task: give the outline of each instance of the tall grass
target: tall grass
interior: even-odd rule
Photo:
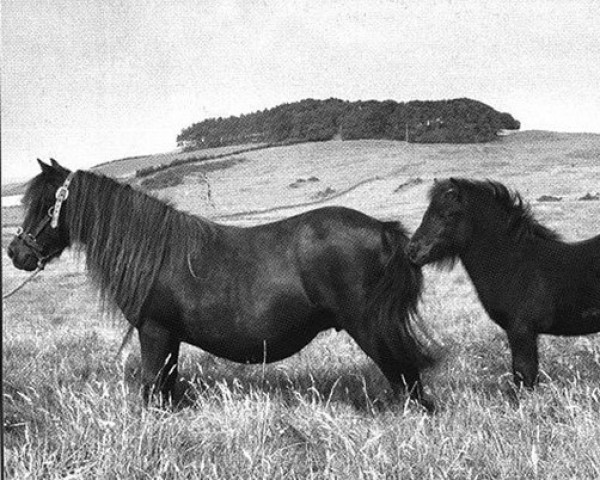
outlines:
[[[125,363],[114,358],[122,325],[98,314],[80,272],[34,283],[17,305],[5,304],[3,367],[5,473],[7,478],[361,478],[502,478],[597,478],[600,474],[600,347],[596,337],[572,339],[545,339],[542,343],[543,384],[533,393],[512,391],[506,343],[501,332],[483,316],[462,273],[429,272],[423,314],[446,345],[447,357],[438,370],[428,373],[426,381],[441,410],[431,417],[409,404],[392,402],[383,376],[345,334],[325,333],[299,355],[273,365],[245,366],[221,360],[190,347],[184,349],[181,367],[187,402],[175,409],[142,408],[139,395],[139,356],[136,343]],[[440,275],[450,276],[450,282],[439,282]]]

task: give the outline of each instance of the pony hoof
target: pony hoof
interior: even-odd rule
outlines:
[[[428,398],[421,398],[417,400],[417,401],[422,408],[429,414],[433,414],[436,413],[436,406],[434,401]]]

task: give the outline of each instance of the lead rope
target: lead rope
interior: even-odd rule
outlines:
[[[36,270],[18,286],[3,296],[1,300],[4,300],[16,293],[28,283],[45,268],[42,266],[38,266]],[[132,324],[130,326],[125,334],[121,344],[115,357],[116,359],[120,358],[124,349],[131,339],[133,333],[135,328]]]
[[[38,266],[36,270],[18,286],[3,296],[2,299],[3,301],[16,293],[28,283],[45,268],[42,266]],[[124,349],[131,339],[133,333],[135,328],[132,324],[130,326],[125,334],[121,344],[115,357],[116,359],[120,358]]]
[[[42,271],[44,267],[42,266],[38,266],[36,270],[18,286],[8,293],[4,295],[3,295],[2,299],[4,300],[8,298],[17,292],[28,283],[38,274]]]

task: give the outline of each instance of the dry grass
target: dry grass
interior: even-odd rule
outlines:
[[[460,265],[451,272],[426,269],[426,288],[421,310],[426,321],[446,348],[446,358],[437,370],[428,373],[426,382],[441,411],[430,417],[408,405],[390,403],[384,377],[344,333],[325,332],[299,354],[281,363],[248,367],[218,359],[191,347],[183,349],[181,371],[188,388],[188,404],[175,412],[141,408],[138,394],[139,356],[136,341],[124,362],[114,359],[125,324],[118,319],[107,319],[97,311],[96,295],[76,261],[67,255],[3,305],[4,472],[7,478],[168,478],[258,478],[555,479],[600,477],[600,336],[569,338],[541,337],[542,385],[533,393],[513,393],[509,373],[510,357],[503,332],[486,318]],[[216,208],[193,202],[193,184],[160,192],[183,207],[215,217],[245,210],[269,211],[236,217],[235,223],[250,224],[294,213],[296,209],[267,210],[308,201],[314,193],[330,187],[340,193],[369,178],[364,185],[334,199],[335,203],[357,207],[379,217],[400,218],[413,230],[422,216],[431,177],[451,174],[495,178],[520,189],[528,200],[545,194],[565,197],[561,202],[533,203],[537,216],[572,240],[588,237],[600,231],[600,202],[576,200],[600,187],[600,167],[593,152],[600,151],[600,139],[582,146],[578,136],[540,138],[533,135],[527,140],[509,137],[505,143],[482,146],[419,146],[381,142],[351,142],[296,146],[248,154],[248,162],[209,174]],[[3,288],[5,292],[23,278],[3,255]],[[3,219],[3,250],[10,238],[4,226],[15,222],[16,209]],[[295,180],[312,176],[320,180],[289,189]],[[393,193],[398,186],[417,177],[425,179]]]

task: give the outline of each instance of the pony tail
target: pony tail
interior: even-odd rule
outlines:
[[[393,253],[384,268],[383,275],[371,293],[367,310],[367,315],[380,326],[384,336],[377,342],[385,356],[401,367],[423,369],[432,367],[438,362],[432,348],[434,343],[422,325],[422,319],[418,311],[418,304],[420,300],[423,286],[423,276],[421,268],[410,262],[404,251],[404,247],[408,242],[408,238],[402,231],[395,236]]]

